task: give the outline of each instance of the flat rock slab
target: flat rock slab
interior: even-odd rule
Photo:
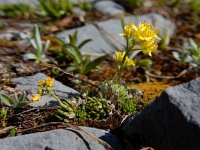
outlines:
[[[86,44],[81,50],[83,52],[90,53],[88,54],[94,55],[103,54],[107,53],[108,54],[112,52],[113,52],[113,47],[110,46],[105,40],[102,36],[100,32],[98,30],[94,25],[89,24],[82,27],[70,30],[65,31],[57,34],[57,38],[58,37],[65,40],[67,43],[69,42],[68,35],[73,34],[76,30],[78,33],[78,43],[82,42],[84,40],[88,39],[92,39],[92,41]]]
[[[149,105],[140,113],[129,121],[129,123],[123,128],[124,136],[130,144],[134,145],[136,140],[146,145],[154,147],[155,149],[166,150],[196,150],[200,148],[200,87],[200,78],[195,79],[190,82],[180,85],[166,89],[156,100]]]
[[[19,136],[15,137],[12,137],[0,140],[0,149],[3,150],[45,150],[49,149],[54,150],[106,150],[106,148],[100,143],[82,131],[77,130],[70,128],[66,128],[68,129],[61,129],[50,131],[45,132],[26,135]],[[104,130],[92,128],[84,127],[80,127],[85,131],[90,133],[101,139],[107,143],[112,147],[112,149],[118,150],[122,150],[123,149],[121,144],[119,143],[119,139],[115,136],[108,132]]]
[[[16,84],[17,88],[27,91],[33,95],[37,93],[38,86],[37,85],[38,81],[48,78],[47,77],[45,74],[41,73],[38,73],[32,76],[22,77],[16,78],[11,81],[15,84]],[[77,95],[78,93],[77,91],[71,88],[64,85],[60,82],[55,80],[53,89],[58,97],[62,98],[66,98],[72,95]],[[36,102],[30,103],[30,105],[35,107],[40,106],[42,106],[46,104],[52,105],[50,104],[55,104],[56,100],[51,96],[47,95],[44,95],[40,100]],[[30,95],[27,97],[31,97]]]
[[[122,16],[120,17],[124,16],[125,12],[125,9],[120,5],[111,0],[106,0],[98,1],[96,0],[93,4],[93,9],[98,11],[102,13],[103,14],[111,16],[117,16],[119,17]]]
[[[133,23],[137,25],[141,22],[145,21],[148,22],[148,21],[152,23],[154,27],[160,31],[159,34],[160,37],[164,36],[166,33],[167,31],[170,38],[175,31],[175,27],[174,23],[169,20],[158,14],[152,13],[150,13],[148,14],[137,16],[128,16],[124,18],[126,24]],[[124,46],[123,46],[125,42],[124,38],[120,37],[119,34],[123,32],[121,21],[120,19],[113,19],[102,22],[96,23],[96,24],[99,28],[101,32],[104,36],[102,36],[108,40],[105,41],[109,42],[115,47],[120,50],[124,48]]]

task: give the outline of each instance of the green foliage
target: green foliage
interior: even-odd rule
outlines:
[[[98,93],[97,95],[93,96],[91,96],[87,93],[82,94],[80,97],[69,99],[62,102],[61,109],[58,110],[56,114],[57,117],[62,120],[78,119],[79,120],[89,119],[98,120],[106,119],[108,117],[114,113],[112,112],[117,112],[122,115],[125,115],[133,113],[136,109],[136,102],[137,98],[135,93],[130,93],[123,85],[114,83],[114,81],[105,81],[99,88],[96,92]]]
[[[26,94],[24,91],[21,95],[22,96],[17,97],[19,96],[15,95],[14,98],[11,97],[5,94],[1,93],[0,94],[0,100],[4,105],[15,108],[21,108],[27,106],[27,102],[25,101],[26,95]]]
[[[78,3],[79,3],[79,7],[84,10],[87,11],[91,11],[92,9],[92,4],[89,2],[82,2],[79,0]]]
[[[182,3],[183,2],[187,0],[169,0],[171,1],[167,0],[159,0],[159,3],[163,5],[170,5],[174,7],[176,7]]]
[[[190,4],[192,9],[195,13],[200,14],[200,1],[196,0],[192,0]]]
[[[128,89],[124,86],[120,84],[116,83],[115,82],[111,80],[112,81],[106,81],[100,86],[99,91],[100,94],[104,96],[102,97],[108,100],[112,100],[111,101],[115,106],[118,111],[119,108],[119,111],[123,114],[129,114],[136,110],[136,103],[137,97],[134,96],[134,93],[130,93]]]
[[[133,6],[139,6],[143,4],[145,0],[128,0],[128,4],[132,5]]]
[[[97,59],[91,60],[91,59],[89,55],[83,55],[80,51],[80,49],[84,46],[89,42],[91,41],[91,39],[87,39],[83,41],[79,44],[77,42],[78,38],[77,37],[77,32],[73,32],[75,33],[73,35],[69,35],[69,44],[66,46],[65,44],[63,45],[64,42],[61,42],[61,39],[60,42],[63,46],[67,48],[63,48],[63,49],[59,55],[61,56],[65,56],[66,59],[70,59],[66,57],[68,56],[73,60],[69,67],[67,69],[68,72],[76,72],[82,74],[87,74],[97,67],[104,59],[105,58],[104,56],[96,58]]]
[[[77,32],[74,32],[74,34],[68,36],[69,42],[68,44],[64,44],[66,43],[62,40],[58,38],[53,38],[53,43],[56,43],[55,46],[53,44],[50,48],[50,49],[53,53],[57,55],[57,60],[62,63],[63,61],[65,64],[69,64],[69,66],[66,70],[69,72],[74,72],[82,74],[87,74],[97,67],[104,59],[105,57],[103,56],[93,60],[91,60],[89,55],[85,55],[80,52],[80,49],[92,40],[91,39],[87,39],[83,41],[78,44],[77,40],[78,42]]]
[[[189,40],[189,46],[187,46],[187,45],[183,47],[183,52],[178,52],[174,51],[173,54],[174,58],[179,61],[185,62],[191,64],[193,66],[199,66],[200,64],[200,45],[197,44],[194,40],[190,39]]]
[[[81,120],[88,119],[100,120],[105,118],[109,116],[112,112],[113,108],[110,102],[106,100],[101,97],[91,97],[86,94],[83,95],[83,98],[80,97],[69,100],[64,101],[63,104],[66,106],[64,107],[63,107],[57,111],[56,116],[60,119],[64,120],[75,119]]]
[[[145,67],[150,67],[152,64],[152,60],[148,59],[143,59],[138,61],[138,66]]]
[[[54,19],[58,19],[63,17],[73,12],[73,2],[72,4],[71,0],[39,0],[40,5],[43,10],[48,16]]]
[[[24,59],[27,60],[27,59],[31,59],[36,61],[36,63],[38,63],[42,61],[47,61],[45,53],[48,49],[50,44],[50,41],[49,40],[45,41],[45,42],[41,40],[41,36],[37,25],[35,25],[33,32],[33,37],[30,41],[31,44],[34,49],[34,53],[28,53],[24,55]]]
[[[5,108],[1,108],[0,111],[0,127],[5,127],[6,125],[7,111],[7,109]]]
[[[17,4],[7,5],[0,5],[0,16],[9,17],[19,17],[25,15],[26,13],[30,13],[33,12],[33,9],[29,6],[25,4],[21,3]]]
[[[8,137],[14,137],[16,134],[16,129],[14,128],[12,128],[7,131]]]
[[[169,29],[165,30],[165,31],[161,38],[160,45],[159,45],[162,50],[166,50],[170,42]]]

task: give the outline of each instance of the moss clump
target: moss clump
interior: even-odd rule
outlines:
[[[143,98],[141,99],[141,103],[142,105],[146,105],[152,101],[164,90],[169,87],[171,86],[162,82],[145,82],[143,83],[136,84],[129,86],[132,87],[137,88],[141,90],[143,93]]]

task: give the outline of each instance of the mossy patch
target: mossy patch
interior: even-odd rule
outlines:
[[[136,88],[140,89],[143,93],[143,98],[142,96],[141,103],[142,105],[146,105],[152,101],[163,91],[167,88],[171,86],[170,85],[162,82],[143,82],[145,83],[133,84],[135,85],[130,85],[131,88]]]

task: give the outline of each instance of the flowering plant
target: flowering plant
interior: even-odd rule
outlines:
[[[137,54],[141,51],[145,54],[151,56],[151,53],[157,50],[158,45],[157,41],[161,39],[157,36],[158,30],[155,30],[151,24],[150,22],[141,22],[138,27],[134,24],[132,23],[124,27],[124,33],[120,34],[120,36],[124,37],[126,41],[126,47],[124,51],[117,51],[115,52],[116,58],[116,60],[118,64],[117,72],[114,78],[114,79],[117,83],[120,79],[122,72],[123,71],[125,67],[135,66],[135,61],[129,58],[132,52],[133,53]]]

